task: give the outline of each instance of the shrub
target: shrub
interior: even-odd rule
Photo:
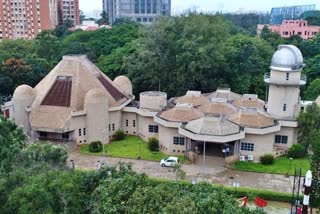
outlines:
[[[159,149],[159,140],[157,138],[153,137],[149,138],[148,142],[148,146],[151,151],[158,151]]]
[[[97,153],[102,151],[103,147],[102,149],[102,143],[99,141],[94,141],[90,143],[89,146],[89,151],[93,153]]]
[[[294,144],[289,148],[288,152],[288,156],[294,158],[300,158],[304,157],[306,153],[305,154],[305,150],[304,147],[300,144]]]
[[[274,160],[274,156],[271,154],[266,154],[262,156],[261,155],[260,160],[261,164],[265,165],[269,165],[273,164]]]
[[[113,139],[119,141],[119,140],[123,140],[125,137],[126,136],[123,130],[119,129],[118,130],[117,129],[113,135]]]

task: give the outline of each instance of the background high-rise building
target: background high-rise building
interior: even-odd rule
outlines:
[[[44,30],[52,29],[56,27],[58,23],[57,8],[57,0],[0,0],[0,40],[5,39],[16,39],[20,38],[27,39],[31,39],[35,37],[38,33]]]
[[[63,24],[67,19],[72,21],[74,25],[79,25],[80,23],[79,4],[79,0],[59,0],[59,24]]]
[[[302,14],[306,12],[315,11],[316,7],[315,3],[311,5],[292,6],[288,7],[278,7],[272,8],[271,13],[270,20],[270,24],[281,24],[284,19],[291,20],[293,20],[303,18],[307,18],[305,17],[301,17]]]
[[[121,18],[125,18],[134,21],[145,23],[153,22],[156,17],[166,15],[170,15],[171,11],[171,0],[103,0],[103,10],[107,12],[110,24],[112,24],[117,19]]]

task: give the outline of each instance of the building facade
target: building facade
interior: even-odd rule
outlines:
[[[171,11],[171,0],[103,0],[103,10],[107,12],[110,24],[111,24],[120,18],[128,19],[132,21],[135,21],[143,23],[148,23],[153,22],[156,17],[161,16],[166,16],[170,15]]]
[[[48,0],[44,1],[40,0],[31,0],[27,1],[23,0],[2,0],[0,3],[0,40],[5,39],[16,39],[20,38],[25,39],[30,39],[35,38],[37,34],[43,30],[47,30],[55,28],[58,24],[57,7],[57,0]]]
[[[316,10],[316,6],[315,4],[311,4],[309,5],[292,6],[286,7],[276,7],[271,9],[270,20],[270,24],[280,25],[281,24],[283,20],[288,19],[286,20],[295,19],[293,20],[297,19],[306,18],[307,15],[310,16],[314,13],[311,13]],[[304,15],[304,17],[300,17],[303,15]]]
[[[98,140],[108,144],[116,130],[121,129],[127,134],[140,136],[144,141],[151,137],[158,137],[161,151],[170,154],[184,154],[193,160],[205,151],[205,155],[220,156],[237,160],[242,159],[258,161],[260,156],[269,153],[278,156],[286,154],[289,147],[297,142],[298,136],[298,123],[296,119],[302,106],[300,100],[299,87],[306,84],[305,76],[301,74],[303,66],[303,59],[299,49],[291,45],[280,45],[278,49],[273,55],[269,73],[264,75],[264,81],[268,86],[268,102],[266,103],[253,94],[246,94],[242,95],[234,93],[229,89],[219,89],[211,93],[204,94],[199,91],[188,91],[184,96],[167,99],[167,94],[159,91],[140,92],[139,103],[132,94],[132,85],[128,77],[120,76],[112,81],[106,76],[84,56],[64,56],[62,61],[34,88],[23,84],[15,89],[12,102],[7,102],[2,108],[5,116],[14,120],[17,125],[22,126],[25,132],[34,139],[39,139],[63,141],[73,141],[80,145]]]
[[[280,25],[259,24],[258,23],[257,30],[257,34],[260,35],[262,31],[262,29],[266,26],[273,32],[279,33],[281,37],[285,38],[289,38],[290,36],[297,35],[304,39],[311,39],[315,37],[318,32],[320,32],[320,26],[312,26],[308,25],[307,20],[283,20],[282,24]]]
[[[73,25],[80,25],[80,15],[79,4],[79,0],[58,0],[59,16],[59,24],[63,24],[66,20],[69,20],[73,22]]]

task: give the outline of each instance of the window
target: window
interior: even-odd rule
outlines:
[[[302,32],[298,32],[298,35],[302,35]]]
[[[69,139],[69,133],[62,133],[62,139]]]
[[[288,35],[288,32],[286,31],[282,33],[285,35]]]
[[[128,127],[128,120],[126,120],[126,127]]]
[[[283,104],[283,111],[286,111],[286,106],[287,108],[286,104]]]
[[[81,136],[81,129],[79,129],[79,136]]]
[[[286,80],[289,80],[289,73],[286,73]]]
[[[109,123],[109,131],[111,131],[111,125]]]
[[[116,130],[115,129],[115,124],[113,122],[112,127],[112,131]]]
[[[40,133],[40,137],[47,137],[47,132],[40,132],[39,135]]]
[[[83,128],[83,135],[86,135],[86,128]]]
[[[133,127],[137,126],[136,125],[136,121],[134,119],[133,121]]]
[[[276,135],[275,136],[275,143],[278,144],[287,144],[288,140],[288,136]]]
[[[241,143],[241,150],[248,151],[254,151],[254,144],[250,143]]]
[[[173,137],[173,144],[178,145],[185,145],[185,138],[183,137]]]
[[[158,126],[156,125],[149,125],[149,132],[152,133],[158,133]]]

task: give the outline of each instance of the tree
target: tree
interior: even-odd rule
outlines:
[[[283,44],[284,42],[284,40],[279,33],[273,32],[269,29],[267,25],[265,25],[262,30],[260,36],[260,38],[266,41],[275,49],[277,48],[279,44]]]
[[[310,143],[314,142],[319,134],[320,134],[320,107],[315,103],[311,104],[313,105],[307,106],[305,113],[304,111],[300,112],[298,119],[299,125],[298,138],[298,142],[304,146],[306,152],[309,147]]]
[[[311,161],[310,168],[312,172],[312,176],[313,180],[312,184],[311,201],[311,206],[320,208],[320,183],[319,185],[320,179],[320,174],[319,176],[320,170],[320,135],[318,135],[316,139],[312,142],[312,147],[313,153],[311,157]],[[318,181],[318,183],[315,182]]]
[[[108,25],[109,24],[108,15],[104,9],[100,16],[102,17],[97,21],[97,23],[99,26],[102,25]]]
[[[320,78],[316,78],[318,79],[313,80],[304,92],[304,98],[308,100],[315,100],[320,94]]]
[[[9,172],[12,168],[19,153],[25,144],[26,138],[26,136],[23,132],[21,128],[19,128],[13,123],[9,120],[1,116],[0,117],[0,175],[2,171],[3,172]]]
[[[223,16],[217,15],[213,16],[209,15],[189,13],[178,17],[166,17],[160,18],[151,25],[145,28],[141,37],[137,42],[137,46],[136,51],[125,61],[129,75],[132,80],[136,94],[142,91],[159,89],[159,82],[162,90],[167,92],[169,97],[185,94],[186,90],[202,90],[203,92],[212,91],[225,81],[224,75],[227,75],[225,70],[226,64],[223,48],[226,40],[229,36],[230,24],[224,20]]]

